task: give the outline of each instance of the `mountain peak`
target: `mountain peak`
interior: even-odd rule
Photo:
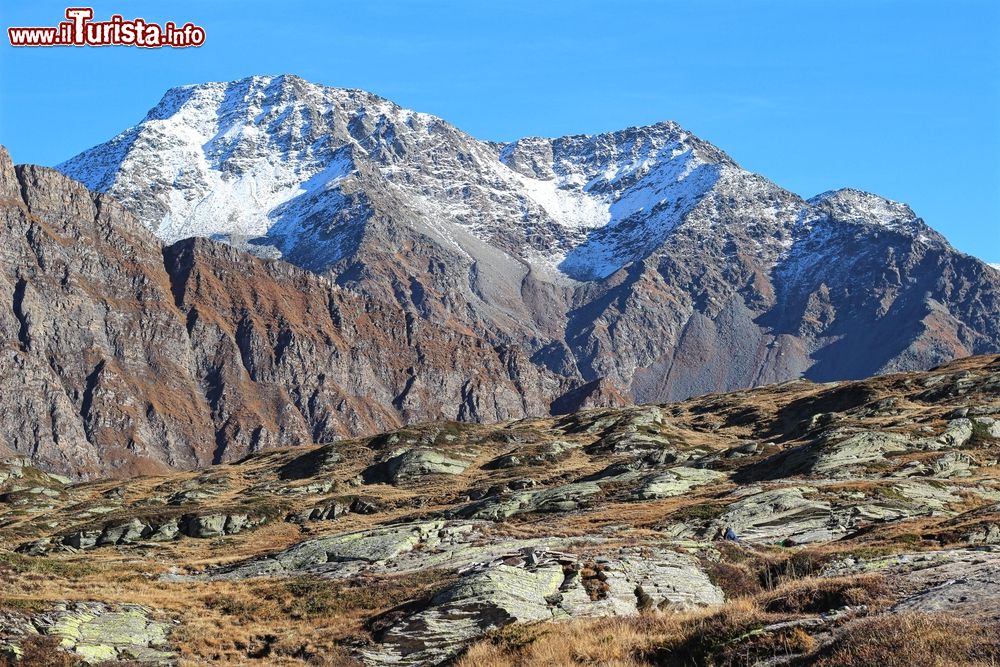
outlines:
[[[394,208],[401,204],[436,220],[429,231],[449,244],[466,234],[503,247],[544,274],[588,280],[607,276],[653,249],[715,180],[707,165],[733,163],[720,151],[669,121],[601,134],[546,139],[534,137],[499,145],[477,140],[436,117],[407,110],[367,91],[319,86],[290,74],[171,88],[141,122],[108,142],[59,165],[59,169],[97,190],[110,192],[127,203],[168,242],[196,234],[241,243],[248,240],[271,256],[295,257],[297,244],[323,239],[327,246],[342,248],[343,241],[330,238],[355,229],[305,228],[323,199],[343,200],[344,187],[365,189],[369,201],[391,199]],[[309,247],[310,268],[322,268],[313,247]],[[329,264],[342,256],[339,250],[330,250]]]
[[[898,231],[915,230],[922,225],[922,221],[907,204],[894,201],[872,193],[852,188],[843,188],[822,193],[808,200],[808,203],[832,215],[837,219],[844,222],[874,224]]]

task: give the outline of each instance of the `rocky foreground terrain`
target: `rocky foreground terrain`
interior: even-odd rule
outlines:
[[[428,423],[324,445],[255,453],[241,460],[196,471],[76,484],[10,456],[0,467],[0,655],[23,664],[168,664],[567,665],[571,664],[662,665],[993,665],[1000,654],[1000,357],[980,355],[934,369],[839,383],[791,382],[664,405],[588,409],[559,417],[527,418],[494,424]],[[728,526],[739,541],[718,539]]]

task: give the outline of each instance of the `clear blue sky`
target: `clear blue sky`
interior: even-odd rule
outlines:
[[[405,106],[439,115],[483,139],[508,140],[522,136],[592,133],[671,118],[726,151],[743,165],[804,196],[848,185],[906,202],[963,251],[1000,263],[1000,3],[995,0],[875,0],[591,1],[556,3],[543,0],[323,2],[239,0],[184,1],[94,0],[96,19],[117,13],[158,22],[194,22],[207,28],[207,43],[199,49],[150,51],[124,47],[96,48],[11,49],[4,33],[0,53],[0,138],[17,161],[53,165],[139,121],[169,86],[212,80],[229,80],[256,73],[295,73],[314,82],[372,90]],[[66,2],[0,0],[3,25],[54,25],[62,18]]]

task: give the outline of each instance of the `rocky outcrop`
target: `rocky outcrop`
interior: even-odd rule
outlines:
[[[455,510],[453,514],[458,517],[474,519],[488,519],[494,521],[505,519],[521,514],[536,512],[549,513],[569,512],[589,506],[603,491],[597,482],[578,482],[549,489],[534,491],[526,491],[492,496]]]
[[[868,431],[850,434],[836,429],[805,445],[784,451],[763,461],[743,474],[744,478],[778,479],[795,475],[812,475],[825,477],[850,476],[866,465],[882,461],[888,455],[905,453],[916,448],[907,436],[890,432]]]
[[[256,514],[235,511],[147,518],[135,518],[110,522],[101,527],[82,528],[55,538],[45,538],[25,543],[17,551],[37,555],[55,550],[62,546],[77,550],[89,550],[97,547],[134,545],[143,542],[162,542],[171,541],[182,536],[204,539],[232,535],[255,528],[269,521],[271,517],[265,514]]]
[[[642,480],[641,485],[633,494],[636,499],[643,500],[651,500],[667,498],[681,495],[696,487],[719,482],[727,477],[724,474],[713,470],[682,467],[673,467],[659,474],[646,477]]]
[[[562,565],[555,560],[528,569],[501,565],[468,575],[432,599],[429,607],[389,627],[379,635],[379,646],[365,652],[366,662],[373,664],[397,664],[416,665],[439,664],[458,653],[468,643],[491,629],[512,623],[552,620],[553,614],[549,600],[559,594],[564,578]]]
[[[382,630],[377,636],[378,644],[362,653],[370,664],[439,664],[458,653],[471,640],[489,631],[509,624],[603,615],[633,615],[652,608],[679,610],[720,604],[724,597],[692,559],[667,550],[648,553],[619,550],[592,563],[600,577],[599,592],[588,592],[583,573],[589,565],[571,554],[526,548],[521,551],[472,567],[457,581],[426,602],[425,608]]]
[[[1000,553],[993,551],[974,551],[949,549],[920,553],[904,552],[886,557],[871,559],[859,559],[851,558],[831,564],[822,572],[823,576],[843,576],[847,574],[878,572],[888,577],[904,595],[893,607],[893,612],[910,613],[958,613],[970,620],[977,618],[997,619],[1000,613]]]
[[[46,636],[58,638],[60,647],[86,664],[104,664],[115,661],[127,661],[145,665],[176,665],[176,656],[168,647],[168,637],[173,625],[168,621],[155,619],[153,610],[137,605],[112,606],[95,602],[74,602],[56,605],[53,609],[37,614],[27,615],[0,611],[0,656],[5,652],[16,657],[23,653],[23,643],[33,637]]]
[[[843,535],[847,532],[834,515],[832,506],[828,501],[807,497],[813,490],[807,487],[788,487],[753,494],[728,506],[715,524],[716,531],[731,526],[740,538],[748,541],[776,544],[801,544],[819,541],[829,541]]]
[[[411,449],[398,454],[378,464],[371,466],[362,473],[364,480],[368,483],[389,483],[394,484],[403,483],[420,479],[428,475],[454,475],[461,474],[467,467],[468,463],[448,456],[440,452],[429,450]]]

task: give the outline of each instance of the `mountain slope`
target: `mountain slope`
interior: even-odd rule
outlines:
[[[886,370],[927,367],[956,357],[1000,350],[1000,275],[979,261],[955,251],[905,205],[847,189],[805,200],[740,167],[721,151],[670,122],[587,137],[528,138],[504,145],[477,140],[439,118],[403,109],[368,92],[322,87],[289,75],[189,86],[171,90],[139,125],[57,167],[96,190],[112,194],[167,242],[193,235],[207,236],[329,276],[339,284],[377,300],[393,300],[414,317],[437,324],[467,327],[493,344],[521,345],[537,365],[578,382],[608,382],[637,401],[666,400],[797,377],[820,379],[861,377]]]
[[[277,446],[329,441],[347,435],[370,433],[420,419],[498,420],[548,413],[549,403],[574,386],[533,365],[517,347],[491,344],[464,328],[417,320],[391,302],[379,302],[348,292],[324,278],[281,262],[266,262],[231,247],[200,238],[165,246],[109,196],[93,194],[56,171],[30,166],[14,167],[0,146],[0,293],[8,307],[0,309],[0,334],[5,342],[0,360],[0,452],[24,454],[47,469],[82,477],[104,474],[126,475],[236,460],[253,451]]]

